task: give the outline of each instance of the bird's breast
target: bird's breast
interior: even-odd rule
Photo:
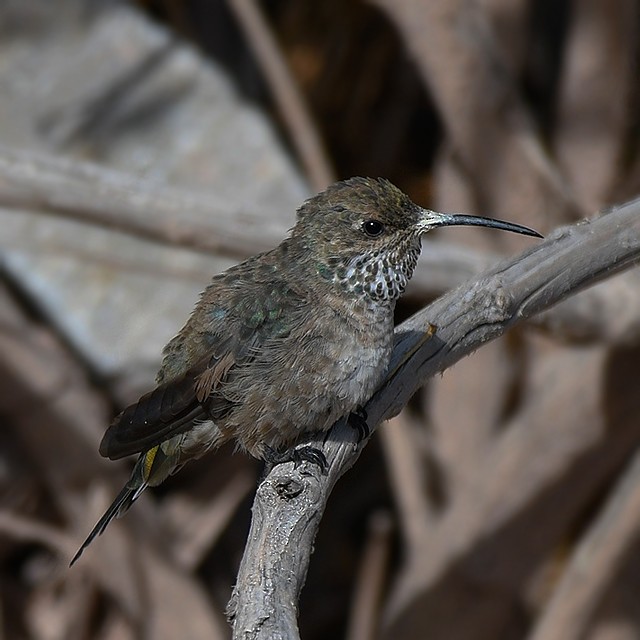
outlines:
[[[336,341],[336,349],[328,358],[333,362],[328,366],[332,369],[335,387],[334,392],[337,399],[347,399],[352,405],[356,406],[364,403],[375,390],[386,370],[389,360],[392,346],[393,326],[383,326],[376,324],[351,332],[347,332],[345,339]]]
[[[256,455],[262,445],[278,448],[293,443],[305,433],[329,429],[338,419],[365,402],[376,389],[387,369],[393,341],[393,314],[386,314],[370,323],[371,316],[355,315],[347,317],[326,306],[318,312],[313,320],[295,328],[286,340],[264,349],[250,365],[227,385],[222,387],[221,392],[232,394],[239,405],[220,427],[235,437],[243,447]]]

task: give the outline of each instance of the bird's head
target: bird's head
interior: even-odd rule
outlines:
[[[302,242],[317,266],[318,273],[325,279],[335,281],[356,292],[363,290],[376,299],[395,300],[403,291],[415,268],[420,251],[420,239],[423,234],[437,227],[460,225],[489,227],[537,237],[542,237],[537,232],[521,225],[488,218],[463,214],[444,214],[419,207],[404,193],[387,180],[358,177],[336,183],[305,202],[298,211],[297,222],[291,237]]]

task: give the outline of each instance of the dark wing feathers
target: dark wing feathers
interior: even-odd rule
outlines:
[[[106,431],[100,446],[100,454],[113,460],[148,450],[175,435],[188,431],[194,421],[207,419],[220,420],[236,406],[235,402],[216,392],[217,387],[237,368],[254,359],[261,345],[273,338],[284,335],[283,316],[300,307],[302,297],[287,287],[279,288],[271,281],[271,296],[247,295],[246,291],[229,305],[233,313],[219,313],[221,326],[217,326],[218,333],[206,333],[204,319],[211,318],[211,308],[197,308],[191,319],[200,330],[203,340],[197,348],[204,356],[181,375],[172,377],[123,411]],[[184,347],[184,340],[178,340],[180,352]]]
[[[182,378],[162,385],[143,396],[134,404],[126,408],[113,422],[106,432],[100,445],[100,454],[111,459],[118,459],[147,449],[189,428],[195,419],[206,418],[202,407],[195,397],[195,389],[192,375],[187,375]]]

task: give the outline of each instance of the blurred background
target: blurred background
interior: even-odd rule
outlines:
[[[301,200],[335,180],[355,175],[386,176],[424,207],[511,219],[546,233],[636,196],[640,188],[639,2],[632,0],[459,0],[2,0],[0,9],[0,638],[58,639],[229,638],[224,615],[247,533],[259,463],[228,449],[189,465],[159,488],[145,493],[125,519],[113,523],[70,571],[68,560],[129,475],[131,461],[107,462],[96,453],[100,437],[114,415],[152,385],[163,345],[179,329],[211,275],[278,242],[292,225]],[[639,463],[632,458],[640,437],[640,277],[632,269],[561,305],[532,325],[521,326],[429,382],[400,416],[382,427],[333,494],[321,526],[300,606],[300,626],[303,639],[628,640],[640,637]],[[528,241],[510,235],[458,228],[430,234],[413,284],[398,309],[398,321],[505,255],[515,255]]]

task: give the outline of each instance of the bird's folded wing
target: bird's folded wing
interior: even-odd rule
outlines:
[[[196,399],[193,380],[187,376],[179,380],[160,386],[140,398],[135,404],[131,405],[118,415],[105,433],[99,448],[100,454],[113,460],[148,449],[176,434],[189,429],[194,420],[205,417],[203,409]]]
[[[221,417],[235,405],[221,395],[212,393],[236,362],[236,356],[243,355],[235,350],[230,340],[226,345],[226,349],[219,351],[216,355],[205,358],[180,377],[164,383],[145,395],[118,415],[105,433],[99,449],[101,455],[113,459],[117,459],[146,450],[176,435],[189,430],[195,421]]]
[[[195,421],[209,419],[215,421],[227,415],[243,398],[230,398],[225,383],[253,361],[260,352],[285,338],[291,327],[302,322],[305,296],[287,284],[269,281],[269,294],[265,296],[262,287],[259,295],[238,286],[237,299],[231,299],[228,306],[235,311],[220,313],[215,331],[209,331],[211,312],[199,328],[208,335],[201,347],[203,356],[181,376],[168,380],[124,410],[106,431],[100,446],[100,455],[114,459],[145,451],[175,435],[188,431]],[[262,283],[258,280],[254,283],[256,287]]]

